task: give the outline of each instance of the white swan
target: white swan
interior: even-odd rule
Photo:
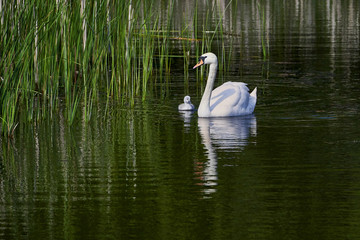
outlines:
[[[190,100],[190,96],[185,96],[184,99],[184,103],[183,103],[178,106],[178,110],[183,111],[191,111],[195,109],[194,105],[192,104]]]
[[[249,90],[245,83],[241,82],[227,82],[213,90],[214,82],[215,81],[218,63],[216,55],[210,52],[204,54],[200,56],[199,61],[193,68],[194,69],[202,65],[206,64],[210,64],[209,75],[207,81],[206,87],[201,100],[198,110],[198,117],[218,117],[237,116],[251,114],[253,113],[256,104],[257,98],[257,88],[254,89],[250,95]]]

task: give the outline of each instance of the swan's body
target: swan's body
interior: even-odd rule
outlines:
[[[191,111],[195,109],[194,105],[191,103],[190,96],[185,96],[184,99],[184,103],[183,103],[178,106],[178,110],[183,111]]]
[[[209,75],[207,81],[206,87],[201,100],[198,110],[198,117],[219,117],[236,116],[252,114],[255,108],[257,97],[257,88],[254,89],[250,95],[249,90],[245,83],[241,82],[227,82],[213,90],[214,82],[216,78],[217,66],[218,64],[216,55],[212,53],[206,53],[201,56],[198,64],[195,65],[194,68],[198,67],[204,64],[210,64]]]

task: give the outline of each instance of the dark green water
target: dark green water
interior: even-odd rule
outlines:
[[[210,49],[220,57],[224,41],[226,54],[232,53],[228,73],[218,73],[218,83],[225,81],[246,81],[250,89],[258,86],[258,104],[253,116],[213,119],[199,119],[196,114],[183,114],[176,111],[185,93],[189,93],[195,106],[200,102],[202,85],[194,71],[189,70],[188,84],[184,84],[184,69],[181,60],[174,60],[166,97],[155,94],[144,102],[138,101],[133,110],[114,102],[105,111],[106,103],[99,103],[90,123],[86,124],[81,117],[69,128],[61,112],[53,119],[30,125],[23,121],[17,128],[13,143],[1,139],[0,180],[0,239],[358,239],[360,235],[360,125],[359,117],[360,99],[360,7],[359,1],[270,1],[264,4],[266,20],[265,31],[261,26],[256,1],[238,1],[236,8],[232,4],[224,17],[224,30],[235,33],[213,41]],[[261,32],[269,39],[268,58],[263,59],[261,43]],[[179,4],[177,14],[191,13],[191,6]],[[213,13],[210,18],[210,30],[214,30],[219,15]],[[223,3],[215,3],[216,9],[224,9]],[[207,17],[205,11],[198,14],[200,19]],[[191,57],[189,69],[197,60]],[[174,51],[181,51],[174,42]]]

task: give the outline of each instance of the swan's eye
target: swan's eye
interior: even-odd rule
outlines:
[[[206,56],[200,56],[199,59],[200,62],[202,59],[202,62],[205,62],[205,59],[208,57]]]

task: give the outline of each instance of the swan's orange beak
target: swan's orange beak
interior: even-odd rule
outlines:
[[[204,63],[203,59],[199,59],[201,60],[192,68],[194,69],[204,64]]]

